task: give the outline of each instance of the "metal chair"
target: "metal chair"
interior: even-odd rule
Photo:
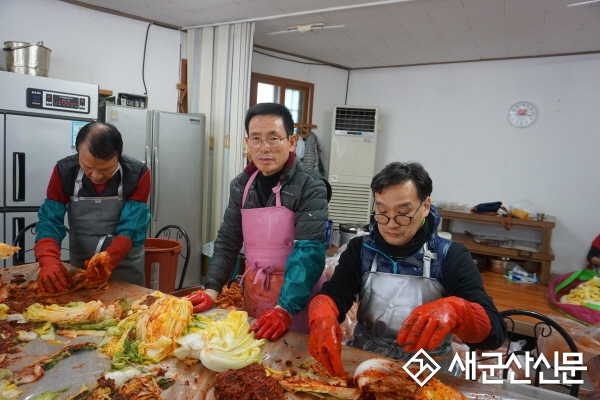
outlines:
[[[33,247],[27,250],[24,249],[25,245],[25,236],[28,231],[31,231],[31,234],[35,237],[37,233],[36,227],[37,221],[26,226],[18,232],[13,241],[13,246],[17,246],[21,248],[21,249],[13,254],[13,267],[25,263],[25,254],[29,252],[33,251]]]
[[[514,332],[516,324],[512,317],[515,316],[525,316],[540,321],[533,324],[535,349],[535,355],[534,360],[536,360],[540,353],[538,341],[541,337],[547,338],[551,335],[554,329],[563,338],[571,353],[575,353],[579,352],[578,348],[568,333],[557,322],[542,314],[533,311],[520,309],[513,309],[500,312],[507,324],[508,332],[508,340],[511,342],[516,341],[515,336],[520,334]],[[543,363],[539,363],[538,367],[532,370],[534,375],[533,378],[533,386],[540,387],[540,374]],[[571,396],[577,397],[579,392],[579,384],[566,385],[562,384],[560,386],[568,388]],[[510,351],[510,346],[507,346],[507,350],[503,353],[506,361],[512,354],[525,356],[526,350]],[[577,370],[571,380],[581,380],[582,370]],[[507,380],[509,368],[503,369],[502,378]],[[549,370],[543,369],[547,372]]]
[[[13,246],[17,246],[22,249],[18,251],[13,255],[13,266],[21,265],[25,263],[25,257],[26,253],[33,251],[33,247],[25,251],[26,242],[25,237],[29,231],[34,238],[34,242],[37,234],[37,228],[36,230],[37,221],[26,226],[18,232],[13,241]],[[61,250],[68,250],[68,248],[61,248]],[[69,232],[69,228],[65,227],[67,232]],[[65,262],[69,262],[69,260],[62,260]]]
[[[171,239],[172,230],[176,232],[173,240],[181,241],[185,242],[186,249],[185,251],[185,255],[182,255],[183,251],[180,251],[179,256],[183,258],[184,260],[180,281],[177,290],[181,290],[183,286],[184,280],[187,270],[188,265],[190,258],[191,249],[190,242],[189,238],[186,232],[180,226],[174,225],[167,225],[159,230],[154,237],[158,239],[161,234],[167,239]]]

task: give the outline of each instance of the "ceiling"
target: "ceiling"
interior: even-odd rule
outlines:
[[[183,28],[237,21],[256,20],[256,27],[254,45],[350,69],[443,63],[595,52],[600,52],[600,0],[577,6],[567,6],[584,0],[148,0],[64,0],[70,3],[158,23],[170,27]],[[286,31],[289,26],[324,22],[328,26],[344,24],[343,28],[317,29],[306,32],[271,34],[271,32]]]

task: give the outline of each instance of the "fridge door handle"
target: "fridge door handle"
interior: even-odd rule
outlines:
[[[146,166],[150,166],[151,165],[150,154],[150,146],[145,146],[145,152],[144,161],[146,164]]]
[[[159,163],[158,148],[154,146],[154,163],[153,168],[155,179],[154,183],[153,198],[153,207],[152,214],[154,221],[157,221],[158,213],[158,196],[160,185]]]
[[[25,201],[25,153],[21,152],[13,152],[13,201]]]

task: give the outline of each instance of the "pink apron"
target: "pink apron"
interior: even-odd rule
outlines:
[[[287,259],[293,249],[295,237],[295,213],[281,205],[281,182],[272,190],[276,195],[276,206],[250,209],[243,209],[249,190],[259,171],[257,170],[250,178],[245,188],[242,200],[242,226],[244,242],[244,255],[246,259],[246,268],[243,278],[243,309],[248,312],[250,317],[258,318],[267,310],[274,308],[277,304],[279,295],[284,279],[284,272]],[[308,333],[308,313],[307,308],[292,317],[291,330]],[[311,292],[311,299],[318,293],[325,279],[324,273]]]

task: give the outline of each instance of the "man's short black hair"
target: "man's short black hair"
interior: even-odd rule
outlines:
[[[382,192],[386,187],[403,183],[407,181],[411,181],[417,186],[417,194],[420,201],[424,200],[432,193],[432,181],[428,173],[420,163],[408,163],[392,162],[384,167],[379,173],[374,176],[371,183],[371,188],[374,194]]]
[[[106,161],[113,159],[115,156],[120,158],[123,150],[123,142],[121,134],[115,126],[101,122],[91,122],[80,129],[77,136],[75,144],[78,152],[82,143],[87,143],[90,154],[95,158]]]
[[[245,127],[247,135],[249,135],[248,129],[250,121],[253,117],[261,115],[271,115],[281,117],[283,121],[284,128],[286,132],[287,136],[292,136],[294,129],[294,122],[291,114],[288,108],[283,105],[275,103],[258,103],[250,108],[247,112],[245,119]]]

